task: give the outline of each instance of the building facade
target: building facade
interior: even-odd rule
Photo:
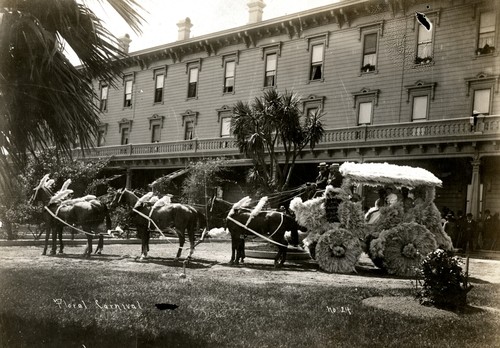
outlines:
[[[436,205],[454,210],[471,211],[477,217],[484,209],[500,213],[500,58],[498,54],[500,23],[500,2],[485,0],[348,0],[262,22],[263,0],[249,2],[250,23],[240,27],[194,38],[189,35],[190,19],[179,22],[179,41],[131,53],[125,64],[122,81],[113,89],[107,81],[95,81],[101,115],[98,145],[87,157],[111,157],[110,170],[127,173],[126,186],[143,186],[164,174],[183,168],[191,161],[203,158],[227,157],[235,167],[248,168],[251,162],[239,153],[230,132],[232,108],[237,101],[251,101],[266,89],[293,90],[302,96],[304,115],[320,107],[325,114],[323,121],[326,130],[323,138],[313,151],[305,151],[298,162],[296,182],[313,180],[318,162],[387,162],[426,168],[443,180],[443,187],[437,190]]]

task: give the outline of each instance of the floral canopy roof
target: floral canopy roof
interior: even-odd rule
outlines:
[[[353,182],[359,183],[372,186],[387,185],[393,185],[397,187],[403,186],[413,188],[419,186],[436,186],[441,187],[442,181],[429,171],[419,167],[403,166],[385,163],[360,163],[346,162],[341,165],[339,170],[344,177],[349,179]]]

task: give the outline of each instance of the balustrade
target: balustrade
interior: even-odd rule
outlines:
[[[416,122],[384,125],[366,125],[353,127],[345,129],[334,129],[325,131],[318,145],[325,147],[331,146],[338,147],[343,147],[344,145],[361,144],[365,142],[384,144],[389,139],[393,145],[397,140],[405,143],[409,139],[413,140],[435,138],[435,142],[441,142],[451,138],[469,136],[472,140],[478,133],[489,135],[500,135],[500,115],[483,117],[479,120],[474,133],[468,118],[445,120]],[[238,146],[233,137],[219,138],[144,144],[133,144],[118,146],[111,146],[97,147],[87,152],[85,157],[112,157],[119,158],[133,155],[138,157],[156,154],[190,154],[198,152],[218,154],[216,153],[238,152]],[[75,157],[80,156],[79,151],[75,151]],[[280,144],[276,150],[283,149]]]

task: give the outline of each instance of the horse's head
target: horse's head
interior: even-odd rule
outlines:
[[[41,180],[38,185],[34,188],[34,192],[28,202],[30,205],[36,202],[48,202],[53,195],[51,188],[55,180],[49,179],[49,174],[46,174]]]

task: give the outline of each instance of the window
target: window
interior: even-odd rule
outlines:
[[[156,143],[160,142],[161,137],[160,134],[160,129],[161,129],[159,124],[153,124],[151,130],[151,141],[152,143]]]
[[[226,61],[225,64],[224,88],[224,93],[232,93],[234,92],[235,80],[235,61]]]
[[[495,51],[496,25],[496,15],[494,11],[489,11],[480,13],[479,18],[478,43],[476,53],[478,55],[490,54]]]
[[[325,97],[324,96],[310,95],[306,98],[301,100],[303,105],[301,121],[305,121],[304,117],[305,118],[310,118],[314,116],[317,112],[323,110]]]
[[[163,102],[163,98],[164,78],[164,74],[156,74],[155,77],[155,88],[154,99],[154,103],[159,103]]]
[[[473,110],[478,112],[484,115],[486,115],[490,114],[490,107],[491,89],[489,88],[487,89],[475,89],[473,92]]]
[[[276,86],[276,78],[277,58],[277,54],[275,53],[270,53],[265,56],[265,76],[264,87],[272,87]]]
[[[105,111],[107,110],[107,106],[108,96],[109,86],[106,84],[102,84],[101,87],[100,101],[100,105],[99,107],[100,111]]]
[[[410,103],[411,121],[416,121],[427,120],[429,117],[430,100],[434,100],[434,94],[436,83],[427,83],[419,79],[415,84],[411,85],[406,85],[405,87],[407,90],[407,103]]]
[[[122,127],[121,132],[121,145],[125,145],[129,143],[129,128],[127,127]]]
[[[354,99],[354,103],[353,107],[357,109],[357,124],[362,125],[373,124],[373,118],[374,106],[378,106],[378,96],[380,92],[378,89],[372,90],[364,88],[357,92],[352,93]]]
[[[230,137],[231,135],[231,117],[223,117],[221,120],[221,129],[220,136],[223,137]]]
[[[417,54],[415,60],[415,64],[426,64],[432,62],[433,52],[433,35],[434,27],[432,24],[429,31],[423,24],[419,24],[417,34],[417,51],[416,49]]]
[[[324,44],[318,44],[312,46],[311,59],[310,80],[322,80],[323,78],[323,70]]]
[[[465,78],[467,89],[467,96],[470,97],[470,107],[469,111],[471,115],[475,111],[488,116],[492,111],[492,107],[493,95],[498,93],[498,86],[500,75],[492,75],[484,73],[480,73],[472,78]]]
[[[363,52],[362,65],[361,72],[370,72],[376,70],[377,56],[377,41],[378,33],[369,33],[364,35],[363,40]]]
[[[103,123],[99,124],[97,136],[97,146],[99,147],[105,145],[105,136],[106,138],[108,124],[106,123]]]
[[[187,98],[196,98],[197,96],[198,73],[199,70],[198,67],[194,67],[189,69],[189,75],[188,94]]]
[[[426,96],[417,96],[413,97],[412,116],[412,121],[425,120],[427,119],[428,113],[428,96],[424,95]]]
[[[373,107],[373,102],[369,101],[371,102],[363,102],[359,103],[358,110],[358,125],[369,124],[371,124]]]
[[[132,98],[133,86],[133,82],[132,80],[129,80],[125,81],[124,102],[124,107],[131,107],[132,105]]]
[[[103,146],[104,142],[105,142],[104,137],[105,139],[105,132],[103,130],[99,130],[97,136],[97,147],[99,147]]]
[[[194,121],[186,121],[185,124],[185,135],[184,139],[187,140],[192,140],[194,136]]]
[[[306,109],[306,116],[308,117],[312,117],[318,112],[319,108],[317,107],[311,107]]]

